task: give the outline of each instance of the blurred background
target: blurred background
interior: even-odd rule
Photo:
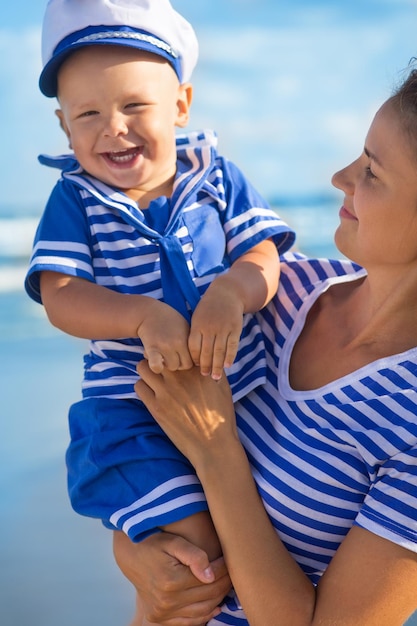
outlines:
[[[23,0],[3,4],[0,25],[0,116],[2,196],[0,202],[0,420],[2,435],[0,442],[0,619],[1,626],[126,626],[133,608],[133,594],[113,563],[110,534],[98,522],[79,517],[69,507],[66,492],[64,456],[68,438],[66,418],[68,405],[79,397],[84,342],[66,337],[48,325],[41,307],[31,302],[23,292],[22,283],[36,225],[57,175],[37,163],[37,153],[58,154],[69,150],[54,113],[57,103],[42,96],[36,87],[40,68],[40,31],[46,0]],[[256,187],[297,231],[299,248],[314,255],[336,255],[332,237],[342,196],[330,186],[331,174],[359,156],[372,116],[402,77],[411,58],[417,55],[417,1],[409,0],[172,0],[174,7],[193,23],[200,42],[200,60],[193,77],[194,101],[189,129],[213,128],[218,132],[220,152],[237,163]]]

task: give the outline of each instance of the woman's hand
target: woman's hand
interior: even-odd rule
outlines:
[[[136,393],[167,435],[196,468],[205,461],[212,462],[223,456],[225,447],[236,443],[240,446],[237,433],[234,410],[230,388],[225,376],[219,382],[201,375],[199,369],[195,367],[189,370],[173,372],[165,370],[160,374],[153,373],[145,360],[138,364],[137,370],[141,378],[135,386]]]
[[[120,569],[135,587],[139,594],[146,618],[150,621],[169,626],[199,626],[213,618],[219,611],[218,606],[231,588],[231,582],[222,558],[210,564],[204,552],[181,537],[163,532],[155,534],[138,543],[133,543],[123,532],[117,531],[114,534],[114,554]]]

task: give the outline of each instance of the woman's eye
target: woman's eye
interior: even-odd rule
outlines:
[[[365,168],[366,177],[370,179],[375,179],[377,178],[372,171],[371,166],[370,168],[369,166]]]

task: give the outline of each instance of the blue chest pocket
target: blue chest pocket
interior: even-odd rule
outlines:
[[[193,250],[191,256],[196,274],[200,276],[216,271],[220,271],[224,269],[224,264],[226,252],[226,239],[222,224],[218,213],[213,207],[205,206],[183,214],[183,219],[193,243]],[[226,262],[226,268],[230,264]]]

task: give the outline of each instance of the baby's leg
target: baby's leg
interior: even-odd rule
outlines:
[[[163,526],[162,530],[169,533],[179,535],[206,552],[210,562],[220,557],[222,553],[221,546],[210,515],[208,511],[200,512],[176,522]]]
[[[208,512],[201,512],[177,522],[162,527],[163,531],[181,536],[202,549],[206,552],[210,561],[214,560],[221,556],[221,547],[210,516]],[[144,615],[144,610],[141,599],[139,594],[137,594],[136,601],[136,611],[134,619],[130,626],[160,626],[156,623],[147,621]]]

